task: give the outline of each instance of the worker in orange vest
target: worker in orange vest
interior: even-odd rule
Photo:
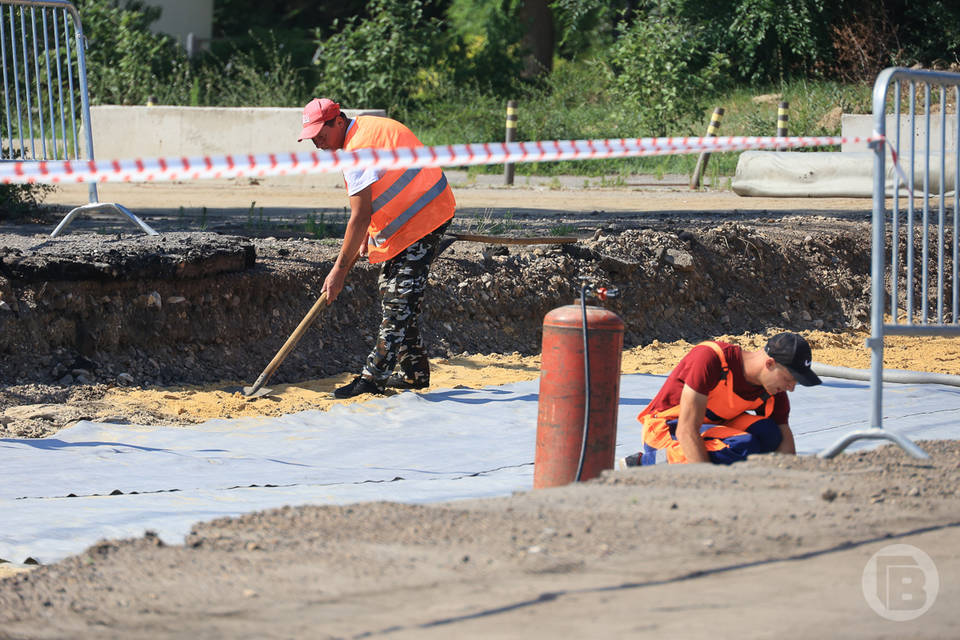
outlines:
[[[708,462],[728,464],[745,459],[749,454],[775,452],[795,454],[795,443],[788,421],[790,405],[787,395],[798,383],[804,386],[819,385],[821,381],[811,368],[811,348],[801,335],[786,332],[770,337],[763,350],[745,351],[738,346],[718,341],[704,342],[691,349],[673,370],[656,396],[637,418],[643,425],[643,450],[618,461],[618,468],[660,463]]]
[[[322,287],[330,304],[340,295],[349,269],[358,253],[367,254],[370,262],[382,264],[378,282],[383,316],[376,345],[368,357],[361,373],[348,384],[333,391],[336,398],[348,398],[363,393],[382,394],[386,386],[421,390],[429,385],[429,364],[419,331],[419,318],[429,270],[443,235],[454,215],[456,202],[441,168],[414,168],[393,170],[363,168],[342,170],[351,211],[340,252]],[[303,109],[301,130],[298,141],[311,140],[317,148],[324,150],[391,149],[418,147],[423,145],[406,126],[392,119],[373,116],[346,117],[337,103],[325,98],[312,99]]]

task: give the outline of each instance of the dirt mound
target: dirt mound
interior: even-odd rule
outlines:
[[[0,318],[0,374],[6,382],[55,383],[80,368],[87,382],[116,383],[123,372],[142,385],[190,384],[255,377],[313,303],[338,246],[336,242],[274,238],[254,239],[198,233],[145,238],[138,236],[104,237],[74,234],[68,241],[44,242],[28,248],[20,237],[0,236],[0,294],[5,305]],[[716,224],[706,228],[601,230],[578,244],[530,248],[459,243],[437,260],[426,299],[423,331],[434,357],[464,353],[537,353],[541,326],[546,311],[576,299],[581,278],[620,289],[622,295],[609,305],[626,320],[626,346],[731,332],[758,331],[775,324],[801,329],[857,328],[866,318],[867,261],[862,250],[867,238],[865,225],[840,225],[832,232],[807,233],[804,220],[782,219],[771,225]],[[352,370],[370,347],[378,319],[374,266],[360,265],[351,276],[348,291],[332,306],[276,375],[279,383]]]

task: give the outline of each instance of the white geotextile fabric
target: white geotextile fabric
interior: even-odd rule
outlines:
[[[82,422],[47,439],[0,439],[0,559],[20,563],[31,557],[45,564],[78,552],[102,538],[137,537],[152,529],[167,543],[179,544],[195,522],[285,505],[336,504],[380,500],[414,503],[503,495],[531,488],[536,436],[538,380],[478,390],[458,389],[402,394],[367,402],[273,418],[215,420],[193,427],[146,427]],[[869,426],[870,400],[869,383],[826,378],[824,386],[798,389],[791,395],[791,421],[800,454],[817,453],[850,431]],[[886,384],[884,427],[915,439],[955,439],[960,437],[960,389],[946,386]],[[628,375],[621,378],[617,456],[638,451],[641,440],[636,415],[659,389],[664,376]],[[877,441],[860,441],[849,448],[878,445]]]

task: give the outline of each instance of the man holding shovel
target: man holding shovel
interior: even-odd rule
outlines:
[[[331,304],[342,290],[348,272],[358,254],[367,254],[370,262],[382,264],[378,282],[383,316],[376,345],[368,357],[361,373],[350,383],[333,391],[336,398],[348,398],[363,393],[382,393],[385,387],[420,389],[429,386],[429,363],[419,334],[419,317],[429,269],[443,235],[454,215],[456,202],[443,172],[440,168],[416,168],[393,170],[368,168],[343,170],[351,211],[340,252],[322,287]],[[372,116],[345,117],[337,103],[325,98],[311,100],[303,109],[302,126],[298,141],[311,140],[321,150],[391,149],[417,147],[423,145],[406,126],[392,119]],[[393,372],[399,364],[400,373]]]

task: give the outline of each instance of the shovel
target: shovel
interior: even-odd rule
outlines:
[[[328,306],[327,299],[327,293],[324,291],[313,305],[281,348],[252,385],[243,387],[242,392],[247,399],[258,398],[270,394],[272,389],[263,387],[286,357],[290,353],[319,314]],[[358,258],[359,254],[351,261],[347,271],[351,269]]]
[[[272,389],[263,387],[275,371],[300,340],[303,335],[319,314],[327,306],[327,293],[323,292],[281,348],[259,376],[252,386],[245,386],[242,390],[243,395],[250,399],[262,397],[272,392]]]
[[[272,389],[263,387],[322,310],[327,306],[327,296],[325,291],[319,298],[252,386],[243,387],[242,392],[247,399],[257,398],[270,394]],[[454,242],[459,240],[485,243],[506,244],[561,244],[575,242],[577,237],[521,238],[512,238],[496,236],[461,234],[452,233],[445,236],[437,252],[438,255]],[[360,256],[359,252],[348,268],[348,272]]]

